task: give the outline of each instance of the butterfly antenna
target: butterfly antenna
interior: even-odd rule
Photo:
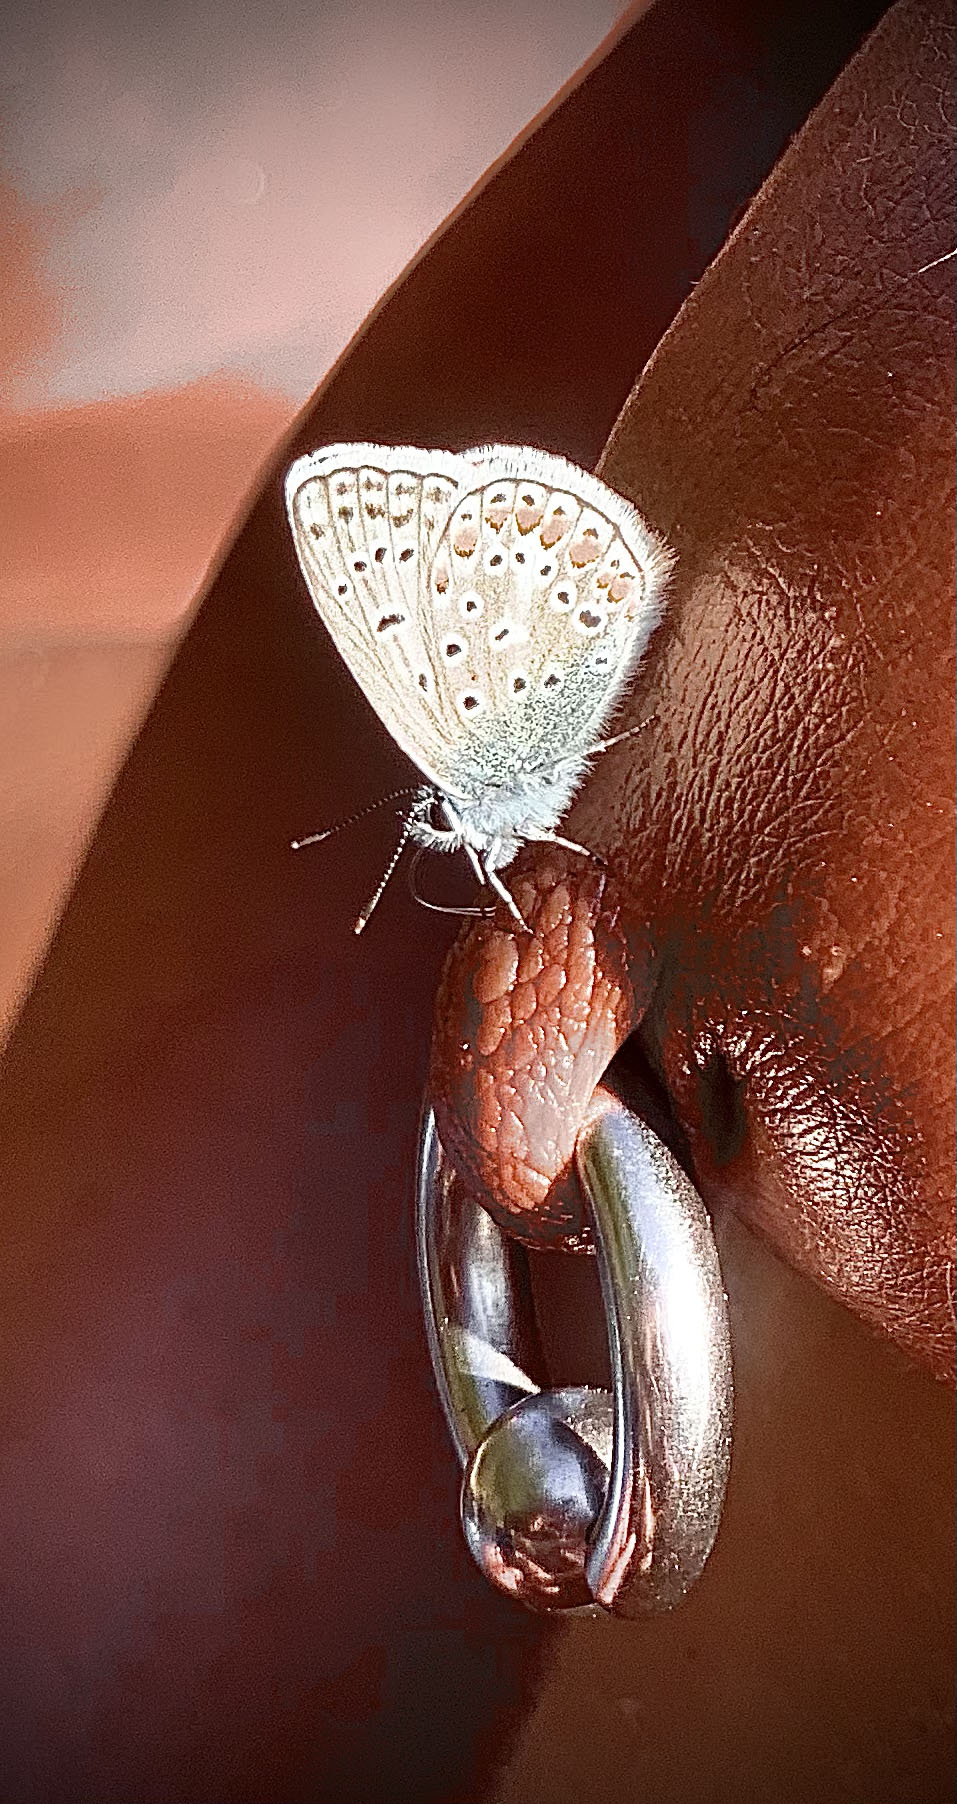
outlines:
[[[380,900],[397,866],[410,835],[414,815],[414,811],[405,818],[398,843],[386,869],[374,893],[358,916],[354,925],[354,932],[357,936],[363,931]]]
[[[310,845],[318,843],[357,823],[379,809],[393,801],[418,794],[420,785],[398,789],[365,806],[328,828],[290,842],[291,849],[298,850]]]

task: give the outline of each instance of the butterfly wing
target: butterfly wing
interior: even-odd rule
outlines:
[[[528,774],[589,753],[659,619],[670,554],[629,503],[598,479],[560,457],[530,448],[494,445],[456,454],[355,443],[330,447],[294,463],[286,482],[287,506],[297,553],[314,602],[346,663],[389,731],[427,777],[452,796],[464,798],[521,783]]]
[[[506,786],[566,759],[584,756],[596,744],[659,619],[672,555],[629,503],[599,480],[557,456],[529,448],[494,445],[463,453],[472,482],[457,495],[433,556],[429,584],[437,662],[437,690],[446,719],[457,719],[459,738],[450,769],[460,787]]]
[[[423,604],[430,569],[462,482],[474,477],[474,466],[443,452],[357,443],[332,446],[297,460],[286,475],[286,504],[295,547],[312,600],[348,668],[393,737],[429,779],[450,794],[458,793],[453,765],[461,721],[451,710],[447,686],[435,682],[439,658],[432,610]]]

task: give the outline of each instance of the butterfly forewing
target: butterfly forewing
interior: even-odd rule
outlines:
[[[435,677],[437,652],[431,609],[423,607],[436,546],[457,493],[455,459],[434,452],[427,468],[422,451],[359,444],[336,446],[297,461],[286,478],[287,505],[295,546],[314,603],[345,662],[392,736],[430,779],[451,792],[456,788],[451,766],[459,723]]]

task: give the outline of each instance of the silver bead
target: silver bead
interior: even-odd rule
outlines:
[[[612,1445],[612,1399],[609,1393],[581,1388],[531,1394],[510,1407],[493,1423],[467,1465],[462,1488],[461,1513],[466,1541],[479,1567],[495,1586],[535,1610],[569,1610],[593,1605],[585,1571],[589,1537],[602,1508],[608,1487]]]

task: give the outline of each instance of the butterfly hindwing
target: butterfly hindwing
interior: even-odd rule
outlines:
[[[433,579],[432,611],[439,627],[437,679],[446,718],[459,718],[461,778],[498,783],[587,751],[594,745],[660,617],[662,591],[671,556],[626,501],[561,458],[523,448],[492,446],[463,454],[478,461],[479,486],[459,492],[433,566],[443,577],[441,602]]]

